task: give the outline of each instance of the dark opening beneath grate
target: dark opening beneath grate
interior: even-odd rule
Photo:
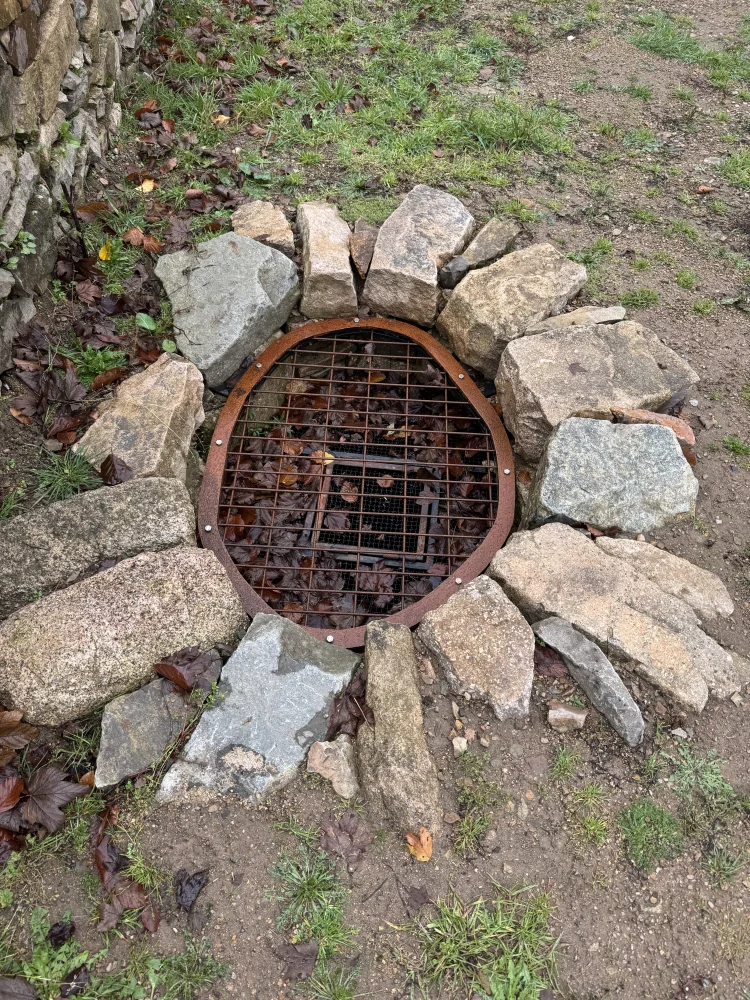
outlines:
[[[336,630],[358,628],[371,620],[397,614],[424,598],[460,567],[492,529],[498,510],[498,471],[491,431],[472,405],[422,345],[391,330],[353,328],[303,339],[280,357],[247,396],[231,432],[221,481],[217,528],[228,555],[244,579],[270,607],[305,627]]]

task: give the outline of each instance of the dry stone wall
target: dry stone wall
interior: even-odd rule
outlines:
[[[144,26],[155,5],[152,0],[0,0],[0,318],[1,342],[10,344],[10,330],[34,313],[30,294],[46,282],[55,260],[56,241],[60,234],[59,211],[65,205],[65,192],[80,196],[87,173],[101,159],[122,117],[115,90],[131,82],[136,71],[138,50]],[[22,252],[35,246],[35,253]]]

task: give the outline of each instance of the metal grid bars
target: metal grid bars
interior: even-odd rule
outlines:
[[[278,342],[238,384],[216,430],[215,445],[221,449],[222,469],[209,468],[201,502],[202,537],[245,584],[239,587],[249,611],[271,610],[345,645],[361,644],[363,627],[371,620],[388,617],[412,623],[451,594],[441,584],[461,585],[456,573],[497,528],[502,496],[508,499],[509,449],[500,469],[497,449],[499,419],[453,359],[424,333],[402,324],[368,321],[360,326],[349,323],[310,324],[306,338],[297,331]],[[227,410],[236,417],[220,437]],[[491,412],[497,425],[493,431],[487,423]],[[476,396],[472,404],[461,382]],[[476,410],[478,399],[483,403],[484,416]]]

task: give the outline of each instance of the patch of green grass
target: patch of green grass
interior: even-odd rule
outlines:
[[[581,759],[580,753],[576,750],[571,751],[563,747],[558,750],[553,757],[550,768],[550,773],[554,780],[561,781],[570,779],[574,774],[577,767]]]
[[[723,446],[734,455],[741,456],[750,456],[750,445],[743,439],[735,435],[728,435],[723,437],[722,442]]]
[[[456,799],[461,819],[453,828],[452,839],[454,849],[458,855],[465,856],[475,853],[479,845],[480,838],[490,829],[492,820],[491,809],[495,804],[497,788],[495,783],[487,780],[484,773],[487,761],[487,756],[466,752],[458,760],[458,770],[463,772],[461,785]]]
[[[698,242],[700,238],[698,231],[694,227],[682,220],[672,220],[667,227],[667,233],[671,236],[683,236],[691,242]]]
[[[600,846],[606,842],[608,835],[608,829],[606,821],[603,817],[594,815],[582,815],[577,822],[577,832],[579,837],[583,840],[598,846]]]
[[[312,974],[304,983],[304,993],[313,1000],[355,1000],[358,977],[357,970],[333,969],[326,965],[321,970],[315,970]]]
[[[680,86],[674,86],[671,91],[671,95],[676,99],[686,103],[692,103],[695,99],[695,94],[692,89]]]
[[[122,242],[119,237],[106,234],[100,221],[84,225],[84,241],[90,254],[96,258],[97,267],[105,274],[105,290],[115,294],[121,294],[123,290],[123,283],[132,276],[135,265],[142,256],[141,249]],[[106,247],[107,254],[106,260],[99,257],[100,250]]]
[[[617,125],[609,121],[603,120],[596,123],[595,126],[596,131],[606,138],[616,139],[620,134],[620,130]]]
[[[602,803],[605,796],[605,790],[599,783],[591,782],[578,789],[574,790],[573,795],[574,800],[577,805],[590,809],[598,808]]]
[[[681,270],[675,274],[675,280],[678,286],[686,290],[693,290],[696,286],[699,277],[693,272],[689,270]]]
[[[580,250],[569,254],[569,258],[584,265],[588,268],[598,266],[613,253],[614,245],[610,239],[602,237],[595,240],[589,247],[585,247]]]
[[[692,306],[694,312],[703,317],[708,317],[714,312],[716,304],[715,301],[707,299],[697,299]]]
[[[635,20],[637,27],[628,37],[630,42],[637,47],[666,58],[699,65],[707,70],[710,84],[726,90],[731,81],[745,81],[750,79],[750,59],[741,48],[718,49],[705,47],[695,38],[691,36],[689,29],[662,11],[639,15]]]
[[[737,187],[745,189],[750,188],[750,150],[742,150],[729,157],[721,163],[718,169],[720,174],[730,183]]]
[[[642,272],[650,269],[651,265],[649,260],[646,258],[635,258],[631,263],[631,269],[637,272]]]
[[[575,93],[590,93],[596,91],[596,84],[591,80],[585,80],[574,81],[573,88]]]
[[[636,151],[653,153],[658,152],[663,144],[652,128],[645,126],[640,126],[627,131],[623,138],[623,145],[628,148]]]
[[[311,847],[316,844],[320,836],[320,828],[314,824],[305,824],[296,815],[292,814],[286,820],[275,823],[274,826],[277,830],[288,833],[295,837],[309,847]]]
[[[26,489],[25,482],[20,482],[17,486],[9,490],[5,493],[0,501],[0,521],[5,520],[11,517],[20,510],[24,498],[26,494]]]
[[[713,750],[701,755],[682,742],[677,747],[675,755],[664,753],[663,757],[675,767],[668,780],[673,790],[681,800],[682,821],[686,833],[703,833],[710,829],[717,820],[722,820],[738,808],[739,799],[735,791],[722,775],[721,761]]]
[[[541,221],[541,214],[535,210],[520,199],[515,198],[509,200],[497,203],[495,207],[498,214],[514,219],[522,225],[532,224]]]
[[[37,484],[36,495],[40,503],[51,503],[70,498],[83,490],[94,489],[102,485],[102,481],[94,468],[82,452],[68,451],[61,455],[55,454],[47,455],[47,466],[36,471]]]
[[[29,921],[30,953],[26,955],[16,955],[4,937],[3,943],[2,970],[4,974],[21,976],[33,989],[39,1000],[54,1000],[59,997],[62,984],[68,974],[81,965],[91,966],[93,960],[74,938],[70,938],[58,948],[54,947],[47,937],[50,927],[47,909],[38,906],[32,910]],[[63,915],[63,922],[70,922],[71,914],[70,909]]]
[[[648,799],[640,799],[627,809],[623,809],[618,816],[618,825],[623,836],[627,854],[632,863],[645,872],[649,871],[660,861],[676,857],[681,852],[683,845],[683,837],[676,819],[669,812]]]
[[[647,784],[652,785],[657,781],[660,771],[660,756],[658,752],[654,752],[645,761],[643,767],[642,775]]]
[[[620,304],[625,307],[634,309],[641,308],[648,308],[657,304],[660,298],[659,293],[652,289],[646,288],[642,288],[624,294],[620,296]]]
[[[650,224],[658,221],[658,215],[653,210],[646,208],[637,208],[632,213],[634,220],[644,223]]]
[[[629,96],[646,101],[650,100],[653,96],[653,89],[645,85],[640,85],[634,81],[624,88],[624,92],[628,94]]]
[[[269,871],[279,885],[279,889],[269,894],[269,898],[280,903],[282,908],[276,922],[277,929],[291,931],[292,939],[296,944],[314,938],[319,945],[319,961],[324,961],[347,946],[354,932],[345,926],[343,906],[350,892],[342,882],[334,862],[326,852],[312,849],[300,843],[297,853],[285,852]]]
[[[745,383],[742,388],[740,393],[742,401],[746,404],[750,406],[750,383]]]
[[[62,734],[62,742],[54,749],[53,760],[64,772],[73,772],[78,775],[94,769],[101,736],[100,714],[96,714],[77,723],[75,729],[70,729]]]
[[[367,222],[374,225],[380,225],[399,206],[399,199],[394,196],[386,196],[382,197],[354,197],[343,200],[340,205],[340,212],[343,218],[350,222],[355,222],[358,218],[362,218]]]
[[[502,1000],[537,1000],[555,981],[555,941],[549,926],[552,910],[550,897],[543,893],[532,895],[530,889],[504,890],[496,884],[497,897],[491,903],[481,899],[467,905],[455,895],[451,901],[437,900],[435,916],[415,928],[420,956],[414,975],[424,996],[433,987],[467,995],[474,993]]]
[[[737,856],[721,846],[715,845],[703,862],[701,867],[707,872],[712,885],[719,888],[730,883],[747,866],[747,857],[743,854]]]
[[[115,349],[108,345],[100,348],[95,348],[89,345],[83,346],[77,338],[73,337],[68,345],[59,344],[56,349],[58,354],[73,361],[77,375],[82,384],[88,388],[97,376],[119,366],[126,365],[128,360],[127,354],[123,351]]]

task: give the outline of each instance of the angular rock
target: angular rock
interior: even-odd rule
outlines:
[[[9,201],[15,182],[18,159],[17,149],[13,143],[0,148],[0,216],[1,218]]]
[[[476,235],[468,246],[463,252],[463,256],[467,261],[471,269],[484,267],[490,264],[513,249],[517,237],[521,230],[520,226],[512,222],[497,218],[491,218]]]
[[[420,184],[413,188],[401,204],[381,226],[364,290],[364,301],[378,314],[405,319],[426,327],[434,323],[438,306],[438,271],[450,259],[462,251],[471,233],[474,223],[473,217],[458,199],[448,193]]]
[[[589,524],[602,528],[617,527],[622,531],[636,533],[648,531],[694,512],[699,485],[672,430],[663,426],[614,424],[601,420],[570,417],[559,425],[550,439],[536,472],[524,518],[525,525],[538,524],[550,519]]]
[[[233,214],[231,218],[233,229],[236,234],[252,238],[280,251],[289,257],[293,257],[295,249],[293,233],[290,223],[281,209],[269,202],[261,200],[254,200],[239,207]]]
[[[734,606],[727,589],[719,577],[709,571],[700,568],[688,561],[647,543],[628,539],[602,536],[595,540],[598,547],[608,555],[623,560],[658,586],[661,590],[678,598],[690,606],[702,621],[714,620],[718,617],[728,617],[733,614]]]
[[[524,335],[529,327],[561,309],[585,284],[587,273],[585,267],[568,259],[550,244],[536,244],[508,254],[492,265],[471,272],[458,285],[438,321],[438,330],[448,338],[453,351],[464,363],[477,369],[490,378],[495,378],[502,353],[509,342]]]
[[[356,655],[339,647],[316,640],[298,626],[279,616],[257,613],[242,642],[224,666],[215,707],[205,712],[177,761],[164,778],[158,796],[158,801],[206,801],[230,794],[254,800],[292,780],[312,743],[325,737],[330,700],[345,688],[359,659]]]
[[[106,706],[102,717],[100,746],[96,761],[95,787],[99,789],[111,788],[126,778],[139,774],[160,761],[170,744],[180,735],[193,713],[188,695],[179,691],[167,681],[160,678],[131,693],[115,698]]]
[[[502,357],[496,379],[505,424],[515,438],[515,448],[530,461],[538,461],[550,432],[563,420],[574,415],[610,418],[614,407],[658,409],[674,395],[699,380],[689,365],[648,330],[633,322],[622,322],[609,325],[577,326],[523,337],[509,344]]]
[[[179,545],[195,545],[195,516],[190,498],[184,485],[176,479],[133,479],[114,487],[103,487],[45,507],[34,508],[0,524],[0,612],[1,618],[43,595],[71,583],[81,575],[95,572],[105,560],[122,560],[146,551],[156,551]]]
[[[7,28],[20,14],[22,9],[17,0],[0,0],[0,30]]]
[[[554,316],[551,316],[529,328],[526,334],[535,334],[549,331],[560,330],[573,326],[588,326],[619,322],[625,319],[626,311],[622,306],[599,307],[595,306],[586,306]]]
[[[716,697],[725,697],[740,688],[731,658],[715,641],[701,631],[696,613],[682,601],[666,593],[623,561],[607,555],[582,533],[565,524],[551,523],[534,530],[515,533],[494,558],[488,571],[531,622],[554,615],[565,619],[595,642],[619,665],[628,666],[689,708],[700,712],[707,699],[709,686]]]
[[[490,703],[498,719],[521,718],[528,716],[533,677],[534,639],[533,632],[519,611],[504,593],[501,587],[487,576],[480,576],[463,587],[442,606],[425,614],[417,633],[419,639],[426,648],[435,666],[442,669],[454,693],[480,698]]]
[[[297,220],[303,244],[303,290],[300,311],[311,319],[318,319],[355,316],[358,309],[357,298],[350,261],[350,232],[348,224],[341,218],[335,205],[322,201],[303,203],[297,207]]]
[[[79,441],[78,446],[97,469],[110,453],[123,460],[138,477],[153,476],[185,480],[188,454],[192,435],[203,421],[203,379],[195,365],[165,353],[146,369],[122,383],[107,406],[100,406],[100,416]]]
[[[78,31],[72,5],[69,0],[49,0],[39,23],[39,32],[37,56],[22,74],[13,77],[10,98],[16,132],[35,133],[40,124],[49,120],[56,109],[61,85],[78,45]]]
[[[643,740],[644,722],[639,708],[610,662],[598,646],[572,627],[570,623],[558,617],[549,617],[533,624],[534,633],[548,646],[556,650],[563,658],[572,677],[581,688],[595,709],[605,716],[611,726],[629,746],[638,746]]]
[[[20,609],[0,625],[0,699],[7,708],[22,710],[29,723],[52,726],[76,719],[153,678],[153,665],[162,657],[193,644],[205,649],[234,640],[248,621],[229,578],[212,552],[183,546],[161,552],[141,554]]]
[[[417,683],[417,664],[411,632],[406,626],[374,621],[366,627],[365,664],[367,672],[367,700],[374,713],[374,726],[360,726],[357,738],[357,751],[362,788],[374,812],[387,820],[401,833],[418,831],[424,825],[436,839],[442,827],[442,806],[436,768],[428,750],[423,728],[422,705]]]
[[[22,74],[37,56],[39,44],[39,18],[37,12],[30,6],[19,15],[10,26],[7,54],[8,63],[15,69],[18,74]]]
[[[33,254],[21,255],[15,273],[17,287],[30,296],[34,291],[44,291],[57,259],[57,242],[55,234],[56,206],[45,184],[37,184],[28,202],[22,229],[34,238],[36,250]]]
[[[379,230],[377,226],[372,225],[359,218],[355,223],[354,231],[350,237],[350,253],[356,269],[360,277],[364,280],[369,270]]]
[[[15,280],[12,274],[8,271],[4,269],[0,269],[0,301],[7,299],[14,287]]]
[[[551,728],[557,732],[567,733],[577,730],[583,729],[588,714],[587,710],[554,700],[548,702],[548,714],[547,721]]]
[[[176,341],[181,352],[202,371],[210,388],[218,386],[228,378],[250,354],[286,321],[298,298],[298,280],[295,266],[285,255],[248,237],[228,233],[197,245],[194,249],[161,256],[155,270],[171,301]]]
[[[8,207],[2,222],[4,233],[3,238],[5,242],[12,243],[16,238],[22,227],[28,204],[39,178],[39,171],[36,161],[29,152],[25,152],[18,160],[16,182],[11,195]]]
[[[657,424],[668,427],[675,433],[686,458],[692,466],[696,466],[697,460],[694,450],[695,436],[690,424],[678,417],[663,413],[655,413],[645,409],[630,409],[617,406],[611,408],[615,422],[633,424]]]
[[[307,773],[316,773],[330,781],[335,792],[344,799],[356,798],[360,790],[356,770],[354,746],[350,737],[341,733],[334,741],[314,743],[310,748],[307,758]]]
[[[32,297],[24,296],[20,298],[6,299],[0,303],[0,373],[9,369],[13,366],[12,357],[12,345],[15,338],[21,331],[24,324],[29,322],[35,316],[36,310]]]
[[[466,276],[471,269],[469,262],[464,255],[459,255],[451,260],[441,268],[438,275],[439,286],[444,289],[454,289],[459,282]]]

